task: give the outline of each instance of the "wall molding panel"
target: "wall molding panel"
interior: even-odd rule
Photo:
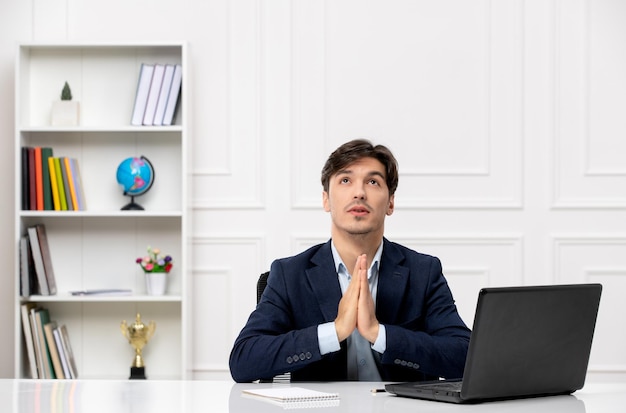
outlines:
[[[619,40],[626,36],[626,28],[622,22],[614,18],[616,4],[608,1],[595,1],[587,0],[565,1],[557,1],[555,51],[555,100],[556,112],[554,142],[553,209],[613,209],[626,207],[626,192],[614,189],[626,186],[626,165],[616,148],[620,147],[626,128],[622,121],[622,114],[626,108],[626,81],[623,76],[626,65],[626,55],[622,52],[623,46]],[[621,12],[626,12],[621,4]]]
[[[561,235],[553,237],[554,278],[556,283],[581,283],[598,282],[603,285],[603,290],[590,363],[590,370],[598,372],[626,372],[626,357],[621,350],[626,339],[626,325],[622,323],[615,323],[615,318],[624,313],[623,301],[623,293],[626,289],[626,234],[616,235],[592,234],[590,235]]]
[[[376,143],[385,142],[397,155],[400,163],[402,196],[397,207],[406,209],[449,208],[520,208],[522,204],[522,85],[523,27],[519,3],[482,1],[469,6],[460,0],[455,7],[468,12],[447,16],[446,23],[473,34],[459,43],[458,36],[441,38],[440,61],[421,60],[416,56],[432,53],[428,41],[408,40],[396,23],[381,28],[416,50],[413,58],[385,51],[395,45],[384,44],[358,30],[354,34],[338,26],[345,16],[356,11],[356,21],[361,17],[358,2],[309,2],[294,2],[292,30],[293,109],[292,128],[294,132],[294,176],[292,187],[294,209],[314,209],[319,205],[319,172],[328,153],[350,137],[368,137]],[[428,17],[441,6],[425,6],[399,12],[408,14],[400,20],[412,21],[424,38],[439,30]],[[382,84],[416,93],[416,99],[408,95],[404,101],[385,100],[388,90],[377,90],[384,104],[367,99],[363,92],[364,84],[375,86]],[[383,23],[390,14],[397,16],[396,6],[386,5],[375,10]],[[434,73],[443,69],[448,76],[445,82],[433,84],[425,79],[436,79]],[[464,96],[473,96],[470,100],[457,102],[446,98],[458,92]],[[401,85],[387,75],[392,69],[403,74]],[[464,60],[458,70],[448,60],[448,54]],[[369,60],[367,53],[380,54],[390,59]],[[352,67],[360,58],[368,64]],[[440,104],[446,111],[432,112]],[[383,130],[376,124],[381,121],[387,122]],[[474,50],[471,56],[463,52],[468,49]],[[445,112],[446,120],[438,119]],[[396,117],[399,123],[388,122]],[[395,107],[394,114],[386,113]],[[419,113],[432,114],[430,118]],[[459,84],[451,78],[459,78]]]

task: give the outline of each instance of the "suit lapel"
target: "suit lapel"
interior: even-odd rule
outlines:
[[[385,238],[380,266],[378,286],[376,311],[379,322],[384,323],[389,323],[395,321],[400,305],[403,301],[403,298],[409,278],[409,269],[402,265],[404,257],[400,250]],[[378,305],[378,303],[386,303],[383,305]]]
[[[311,259],[311,262],[315,265],[306,271],[306,275],[322,312],[326,321],[334,321],[337,315],[338,305],[341,298],[341,290],[333,259],[329,241],[323,245]]]

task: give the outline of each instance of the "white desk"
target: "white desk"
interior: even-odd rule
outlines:
[[[284,411],[282,407],[268,402],[241,396],[241,390],[253,387],[271,387],[271,384],[238,384],[228,381],[133,381],[79,380],[75,381],[51,380],[22,380],[0,379],[0,405],[4,413],[122,413],[126,412],[141,413],[199,412],[206,413],[263,413]],[[341,382],[337,383],[300,383],[291,385],[340,394],[339,406],[307,409],[298,409],[313,412],[391,412],[395,413],[410,412],[444,412],[449,411],[466,412],[597,413],[623,412],[626,404],[626,383],[606,384],[588,384],[581,390],[571,395],[486,403],[475,405],[458,405],[401,398],[384,393],[371,394],[370,389],[384,387],[382,383]]]

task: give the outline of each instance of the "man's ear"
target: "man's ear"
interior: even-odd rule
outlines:
[[[323,207],[326,212],[330,212],[330,209],[329,196],[327,191],[323,191],[322,193]]]
[[[395,194],[390,196],[389,204],[388,205],[388,209],[386,214],[389,216],[393,214],[395,206]]]

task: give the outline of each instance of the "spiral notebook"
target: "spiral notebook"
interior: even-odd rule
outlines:
[[[273,388],[247,389],[242,390],[242,396],[252,397],[278,404],[285,408],[309,406],[335,406],[339,405],[339,394],[319,391],[300,387],[271,387]]]

